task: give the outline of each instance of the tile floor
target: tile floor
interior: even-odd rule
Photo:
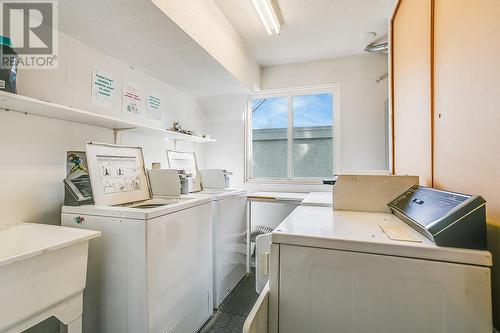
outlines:
[[[219,309],[215,312],[213,316],[198,333],[241,333],[245,319],[251,310],[259,295],[255,291],[255,277],[253,272],[245,277],[226,299]]]

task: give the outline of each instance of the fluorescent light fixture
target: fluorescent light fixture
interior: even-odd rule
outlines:
[[[251,0],[266,30],[269,35],[275,34],[279,34],[282,30],[283,26],[281,18],[281,14],[277,2],[274,0]]]

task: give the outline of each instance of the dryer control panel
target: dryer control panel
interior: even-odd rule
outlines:
[[[485,201],[482,197],[440,190],[414,185],[388,204],[394,214],[440,246],[460,247],[478,249],[486,249],[486,220]]]

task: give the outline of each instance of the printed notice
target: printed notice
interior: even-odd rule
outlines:
[[[111,74],[96,69],[92,69],[92,104],[104,107],[111,108],[115,108],[117,103],[117,87],[116,78]]]
[[[141,190],[142,186],[137,163],[136,157],[118,156],[97,156],[97,160],[100,171],[101,187],[103,193],[106,194],[122,192],[138,191]]]
[[[156,120],[160,121],[162,120],[161,109],[161,99],[157,93],[155,92],[149,92],[147,102],[147,117]]]
[[[123,111],[127,113],[132,114],[139,115],[143,113],[143,108],[144,98],[140,86],[134,83],[130,82],[124,81],[123,86]]]

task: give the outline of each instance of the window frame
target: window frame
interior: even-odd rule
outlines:
[[[336,84],[331,85],[325,85],[300,88],[296,88],[273,90],[269,90],[256,94],[250,95],[247,102],[247,108],[245,114],[245,182],[252,183],[274,183],[315,185],[322,184],[322,177],[293,177],[293,97],[296,96],[326,93],[332,94],[333,98],[333,137],[334,161],[333,166],[334,174],[342,173],[341,160],[341,102],[340,85]],[[275,97],[286,97],[288,110],[287,153],[287,178],[265,177],[254,177],[252,174],[252,100],[262,98],[272,98]]]

